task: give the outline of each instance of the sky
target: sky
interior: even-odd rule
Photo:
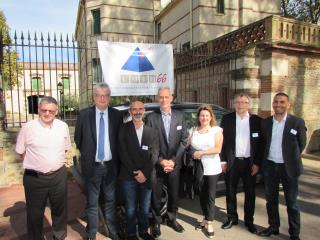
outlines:
[[[22,32],[27,33],[29,29],[31,34],[35,32],[39,33],[41,32],[46,34],[49,33],[55,33],[59,36],[61,32],[64,36],[68,33],[69,35],[74,34],[79,0],[0,0],[0,8],[4,13],[11,31],[11,34],[16,30],[18,34]]]

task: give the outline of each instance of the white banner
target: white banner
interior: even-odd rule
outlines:
[[[108,83],[111,89],[111,94],[114,96],[147,95],[156,95],[159,87],[164,86],[170,87],[173,94],[174,90],[173,56],[173,49],[171,44],[155,44],[133,43],[98,41],[98,47],[103,75],[104,81]]]

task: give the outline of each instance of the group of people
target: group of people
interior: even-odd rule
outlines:
[[[81,154],[81,169],[85,183],[87,224],[86,229],[86,239],[95,239],[99,226],[99,202],[103,200],[102,210],[108,230],[110,238],[114,240],[120,239],[116,215],[117,189],[121,189],[125,208],[126,240],[139,240],[138,236],[143,240],[156,239],[161,235],[161,224],[165,223],[176,232],[184,232],[183,226],[177,222],[180,171],[184,154],[188,150],[200,173],[196,175],[199,186],[199,198],[203,216],[196,226],[196,230],[201,230],[210,238],[214,237],[213,220],[214,220],[216,187],[219,174],[223,172],[226,178],[226,193],[227,219],[221,227],[227,230],[238,223],[237,204],[236,196],[239,179],[242,179],[245,194],[244,213],[244,222],[249,232],[267,236],[279,234],[280,223],[278,205],[279,183],[282,183],[286,201],[289,221],[289,233],[292,240],[299,240],[300,226],[300,215],[297,201],[298,191],[298,178],[302,170],[301,153],[306,145],[306,128],[303,120],[287,113],[290,106],[289,96],[284,93],[277,93],[273,100],[274,115],[263,120],[256,115],[249,113],[250,99],[247,94],[237,94],[234,99],[235,111],[222,117],[221,126],[217,126],[214,113],[210,105],[202,105],[197,112],[197,125],[188,132],[183,113],[171,108],[173,97],[169,88],[163,87],[158,90],[159,109],[149,114],[144,122],[145,104],[139,99],[131,100],[129,110],[132,120],[124,124],[119,111],[109,106],[111,91],[107,83],[98,83],[94,91],[94,106],[81,110],[77,119],[74,137],[75,143]],[[21,129],[17,140],[16,151],[23,159],[24,177],[23,181],[26,199],[28,239],[35,240],[43,239],[43,219],[45,206],[49,198],[51,208],[53,239],[65,239],[67,234],[67,173],[64,164],[64,154],[71,146],[68,127],[65,123],[55,118],[58,109],[56,100],[51,97],[43,97],[39,105],[39,118],[26,123]],[[256,175],[261,169],[264,176],[269,227],[258,233],[254,224],[255,190]],[[163,185],[167,187],[168,197],[167,210],[164,217],[161,211],[162,205],[161,201]],[[152,221],[149,222],[150,208],[152,209]]]

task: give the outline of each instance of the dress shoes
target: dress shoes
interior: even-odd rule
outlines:
[[[125,239],[130,240],[139,240],[139,238],[135,235],[133,236],[129,236]]]
[[[279,235],[279,229],[274,229],[270,227],[268,227],[268,228],[258,233],[260,234],[257,235],[262,236],[266,236],[268,237],[272,235]]]
[[[254,224],[252,223],[247,223],[249,224],[246,223],[245,225],[250,233],[255,234],[257,234],[258,233],[256,228]]]
[[[228,229],[232,228],[233,225],[237,225],[238,224],[238,220],[233,220],[229,218],[228,219],[226,222],[225,221],[221,227],[223,229]]]
[[[167,221],[167,225],[171,228],[177,232],[181,233],[185,231],[185,229],[176,221]]]
[[[160,224],[156,223],[155,223],[152,228],[152,232],[151,232],[153,237],[156,238],[157,238],[161,235]]]
[[[155,238],[151,235],[149,233],[145,233],[143,234],[139,234],[139,237],[143,239],[144,240],[155,240]]]

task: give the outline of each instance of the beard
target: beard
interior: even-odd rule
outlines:
[[[143,114],[136,114],[131,117],[136,121],[142,121],[143,119]]]

